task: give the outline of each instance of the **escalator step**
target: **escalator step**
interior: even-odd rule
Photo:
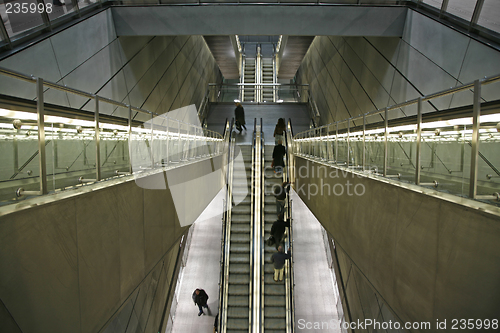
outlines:
[[[249,265],[241,264],[232,264],[230,265],[229,266],[229,271],[230,273],[241,274],[250,274],[250,267]]]
[[[286,319],[278,318],[266,318],[264,322],[264,327],[266,331],[266,333],[268,329],[279,330],[286,330]]]
[[[244,319],[228,318],[227,323],[227,329],[230,330],[246,330],[248,333],[249,321],[248,319]]]
[[[267,318],[275,318],[286,319],[286,311],[285,306],[281,306],[277,307],[266,307],[264,313],[265,321],[267,321]]]
[[[267,274],[266,273],[265,278],[264,295],[272,295],[272,297],[277,296],[285,296],[286,294],[284,282],[274,282],[273,279],[273,275],[271,274]]]
[[[228,308],[231,307],[242,307],[247,309],[248,311],[249,303],[249,295],[243,296],[235,296],[229,295],[228,298]]]
[[[230,253],[249,253],[250,251],[250,244],[238,243],[234,244],[232,244],[230,248]]]
[[[231,266],[232,263],[233,264],[250,264],[250,255],[248,254],[244,254],[237,253],[230,255],[229,261]]]
[[[244,296],[249,294],[249,287],[248,285],[244,285],[234,284],[236,285],[229,284],[228,289],[228,294],[232,296]]]
[[[231,231],[236,234],[236,233],[245,234],[249,234],[251,230],[249,224],[236,224],[232,226],[231,227]]]
[[[251,213],[251,206],[249,205],[238,205],[234,207],[233,207],[231,211],[232,215],[250,215]]]
[[[231,243],[249,243],[250,241],[250,235],[248,234],[231,234],[231,240],[230,238]]]
[[[265,297],[264,299],[264,303],[266,307],[269,306],[285,306],[286,303],[285,296],[273,296],[271,297]]]
[[[233,215],[231,218],[231,222],[234,223],[250,223],[250,214],[246,215]]]
[[[267,274],[274,274],[274,268],[272,263],[270,263],[270,256],[267,257],[269,258],[265,258],[266,262],[264,265],[264,272]]]
[[[248,323],[248,319],[250,315],[249,313],[249,309],[245,307],[231,307],[229,308],[228,309],[228,317],[237,319],[235,318],[247,319],[247,323]]]
[[[248,274],[230,274],[229,277],[229,284],[234,284],[232,285],[240,284],[244,284],[248,285],[250,282],[250,275]]]

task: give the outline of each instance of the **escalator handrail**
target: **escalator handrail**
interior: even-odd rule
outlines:
[[[223,222],[221,242],[221,257],[220,264],[219,287],[219,303],[218,332],[225,332],[227,320],[227,286],[228,282],[227,278],[227,274],[229,264],[228,257],[230,241],[231,210],[232,204],[232,160],[234,156],[234,140],[232,140],[232,133],[234,129],[235,122],[233,117],[230,123],[226,118],[226,124],[224,132],[225,136],[224,137],[227,149],[226,180],[225,186],[226,190],[223,215]]]
[[[289,283],[286,287],[286,299],[288,312],[287,313],[289,320],[287,327],[287,333],[293,333],[295,326],[294,307],[295,309],[294,298],[294,280],[293,257],[293,250],[292,246],[293,238],[293,228],[291,223],[290,223],[287,241],[288,252],[290,250],[291,257],[289,261],[288,270]],[[291,153],[293,136],[291,120],[290,118],[285,132],[286,158],[286,175],[284,180],[289,184],[291,184],[291,178],[292,168],[290,155]],[[287,219],[288,217],[292,223],[292,203],[288,194],[286,198],[287,202]]]

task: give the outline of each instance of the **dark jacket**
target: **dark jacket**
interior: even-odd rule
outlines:
[[[245,125],[245,118],[244,111],[243,107],[239,106],[238,105],[235,109],[235,117],[236,121],[238,121],[241,125]]]
[[[272,158],[273,158],[274,165],[275,167],[278,166],[285,167],[283,157],[285,156],[286,152],[286,150],[284,146],[280,144],[279,144],[274,147]]]
[[[285,228],[290,226],[290,220],[289,218],[286,222],[282,220],[278,219],[278,220],[274,222],[271,228],[271,234],[275,239],[276,242],[280,242],[282,239],[285,232]]]
[[[291,258],[291,254],[289,253],[277,252],[272,255],[271,260],[272,261],[275,269],[279,269],[283,268],[286,259],[290,259]]]
[[[289,193],[289,187],[290,187],[288,183],[285,183],[285,185],[278,186],[274,186],[273,189],[274,196],[275,196],[277,200],[285,200],[286,198],[287,193]]]
[[[199,289],[200,291],[200,292],[197,296],[196,291],[196,290],[194,291],[192,296],[194,303],[202,306],[206,305],[209,297],[203,289]]]

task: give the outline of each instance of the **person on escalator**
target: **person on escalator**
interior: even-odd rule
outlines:
[[[273,193],[276,199],[276,204],[277,214],[278,216],[283,215],[284,215],[285,211],[285,203],[287,194],[289,191],[290,184],[287,182],[283,182],[283,184],[279,186],[273,186]]]
[[[278,140],[278,144],[274,147],[272,157],[272,162],[271,166],[275,168],[275,174],[276,172],[278,176],[280,176],[284,166],[285,166],[284,161],[284,157],[286,154],[286,150],[284,146],[282,144],[282,140]]]
[[[274,133],[275,141],[275,145],[277,145],[281,139],[282,143],[284,140],[284,133],[286,129],[284,118],[279,118],[279,119],[276,126],[275,127]]]
[[[291,258],[291,256],[290,252],[284,253],[284,248],[281,244],[278,248],[278,252],[274,253],[271,258],[271,262],[273,263],[274,269],[274,276],[273,278],[275,282],[282,281],[283,281],[283,277],[285,261],[286,260]]]
[[[241,103],[239,102],[235,102],[236,107],[235,109],[235,113],[236,129],[241,133],[243,127],[246,131],[245,120],[244,109]]]
[[[209,297],[206,292],[202,289],[197,289],[193,292],[192,296],[193,302],[194,300],[195,305],[198,305],[199,311],[198,316],[201,316],[203,313],[204,315],[203,308],[207,308],[209,310],[207,303]]]
[[[288,219],[285,223],[284,218],[284,214],[282,213],[278,215],[278,220],[275,221],[272,226],[270,231],[271,235],[274,239],[274,240],[276,248],[277,250],[278,248],[284,240],[285,230],[286,232],[286,227],[290,227],[290,219]]]

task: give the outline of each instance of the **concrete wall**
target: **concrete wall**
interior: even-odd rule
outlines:
[[[36,199],[27,200],[15,206],[3,206],[0,211],[0,332],[10,332],[12,327],[18,326],[20,332],[98,332],[104,329],[116,313],[130,310],[138,325],[150,332],[158,329],[176,255],[175,247],[186,228],[179,224],[174,195],[169,186],[164,190],[149,190],[138,187],[132,179],[112,186],[93,185]],[[202,186],[187,188],[184,200],[190,202],[191,210],[200,212],[205,208],[222,186],[222,173],[211,175],[211,181]],[[185,174],[197,179],[205,175],[206,167],[220,169],[221,156],[168,171],[177,181]],[[106,332],[116,332],[109,328]]]
[[[500,286],[498,282],[500,255],[500,208],[425,190],[414,185],[392,184],[388,181],[356,176],[350,172],[342,172],[333,167],[325,166],[318,170],[319,164],[297,157],[295,190],[323,225],[331,234],[342,251],[339,259],[353,320],[366,318],[377,319],[377,299],[381,301],[404,322],[432,322],[432,331],[436,331],[436,320],[447,320],[450,332],[452,319],[472,318],[477,319],[496,318],[500,304]],[[348,195],[348,186],[352,195]]]
[[[297,73],[297,82],[302,83],[309,83],[321,114],[321,120],[323,124],[345,119],[421,96],[443,90],[484,77],[500,73],[500,52],[486,45],[464,35],[412,10],[408,10],[404,31],[401,38],[395,37],[359,37],[321,36],[315,38]],[[472,92],[468,91],[451,96],[447,96],[424,104],[424,112],[472,104]],[[484,102],[498,99],[498,84],[484,87],[482,95]],[[389,115],[390,117],[416,114],[416,107],[408,107]]]
[[[39,76],[45,79],[159,113],[164,113],[170,110],[193,104],[199,105],[206,91],[207,83],[218,82],[221,78],[219,69],[202,36],[165,36],[117,37],[111,10],[106,10],[82,22],[37,43],[1,61],[0,66],[30,75]],[[70,107],[78,109],[93,110],[94,106],[87,99],[58,91],[48,90],[45,95],[46,102]],[[35,99],[35,85],[0,76],[0,89],[3,94],[30,99]],[[127,116],[126,111],[101,102],[101,113]],[[138,115],[135,119],[146,120],[145,116]]]

